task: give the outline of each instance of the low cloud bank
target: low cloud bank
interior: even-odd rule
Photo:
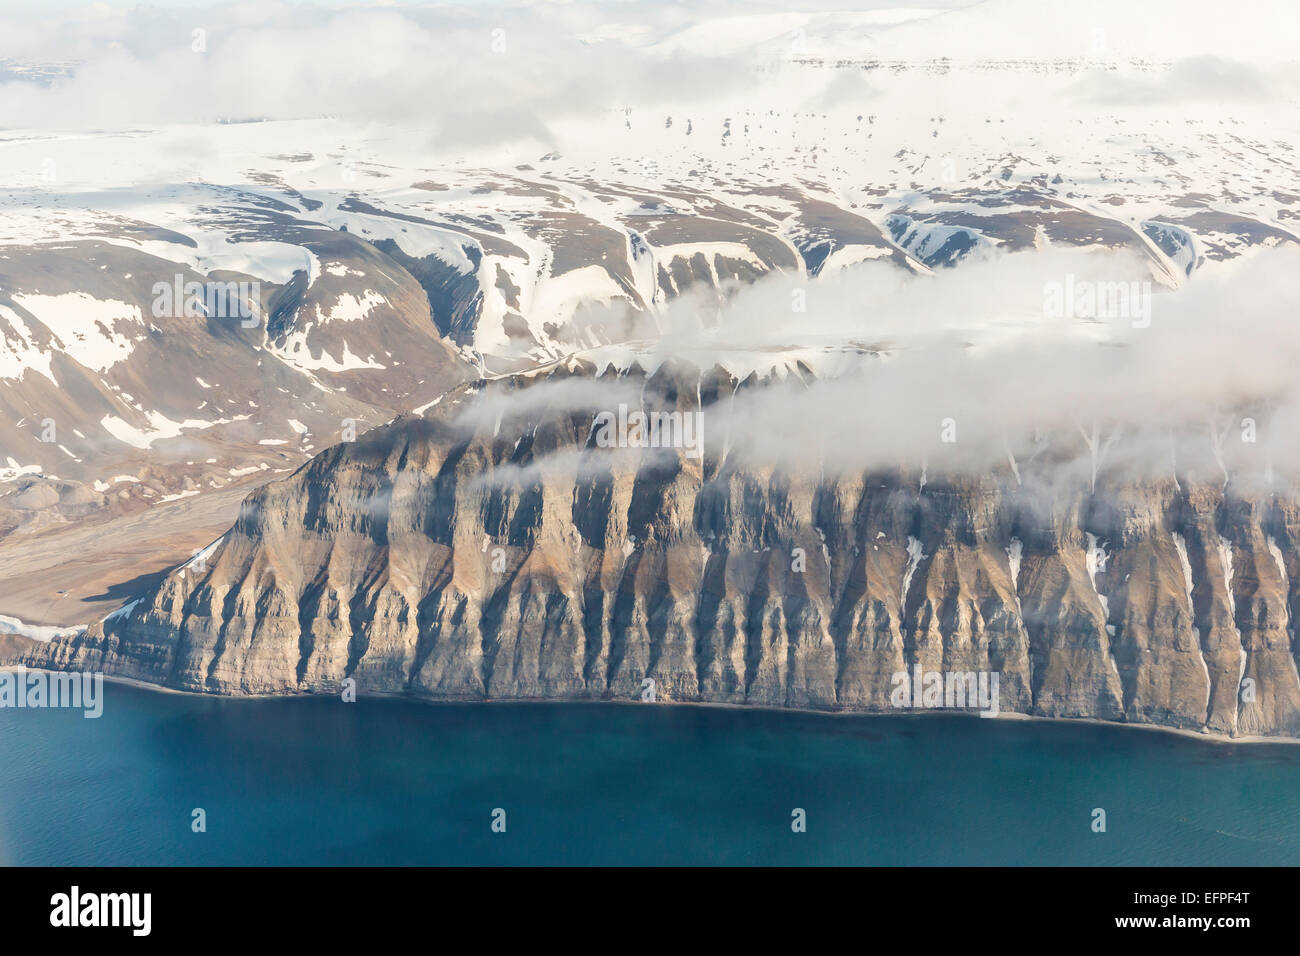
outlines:
[[[808,288],[806,312],[791,311],[798,281],[775,277],[744,288],[706,325],[691,301],[681,301],[658,319],[663,338],[643,351],[595,350],[585,356],[602,368],[610,360],[625,368],[633,359],[650,372],[673,360],[706,370],[723,363],[738,379],[796,358],[811,370],[733,393],[705,407],[705,452],[742,466],[851,471],[898,468],[975,475],[1047,470],[1067,480],[1088,482],[1182,476],[1196,480],[1269,485],[1300,475],[1300,285],[1300,249],[1281,247],[1258,252],[1233,266],[1198,276],[1178,291],[1151,286],[1149,316],[1059,317],[1044,313],[1051,283],[1140,282],[1142,262],[1109,253],[1018,254],[960,268],[940,278],[902,275],[888,265],[869,264]],[[591,415],[629,400],[629,382],[589,381],[537,385],[486,399],[474,421],[529,414],[557,403],[569,414],[585,406]],[[840,358],[819,368],[819,349]]]

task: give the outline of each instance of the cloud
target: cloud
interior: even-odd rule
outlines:
[[[1300,326],[1279,319],[1300,309],[1300,290],[1286,278],[1300,267],[1300,251],[1286,247],[1259,253],[1236,268],[1198,277],[1180,290],[1154,294],[1150,327],[1135,327],[1127,317],[1100,323],[1042,317],[1042,290],[1063,265],[1081,283],[1098,274],[1098,257],[1009,256],[953,281],[915,281],[890,291],[894,313],[916,320],[909,328],[889,315],[882,324],[865,320],[863,332],[891,343],[885,359],[864,360],[853,374],[811,384],[793,383],[741,395],[710,417],[711,433],[732,433],[738,454],[756,463],[824,461],[828,467],[846,469],[927,464],[938,470],[981,473],[1009,468],[1009,455],[1022,461],[1046,454],[1060,467],[1089,458],[1087,444],[1095,427],[1101,443],[1111,441],[1107,464],[1145,475],[1173,475],[1175,466],[1208,476],[1242,467],[1259,476],[1267,466],[1300,475],[1300,385],[1293,372],[1300,364]],[[1038,291],[1039,321],[996,329]],[[828,310],[831,326],[843,328],[845,303],[862,300],[847,282]],[[1117,261],[1110,266],[1113,281],[1130,281],[1131,271]],[[979,296],[982,284],[998,291],[994,298]]]
[[[1284,100],[1294,72],[1283,70],[1266,72],[1248,63],[1225,59],[1211,54],[1176,61],[1165,71],[1146,73],[1093,70],[1064,91],[1063,98],[1094,106],[1125,107],[1135,106],[1156,107],[1196,103],[1263,104]]]
[[[503,425],[517,427],[520,423],[534,420],[541,415],[568,416],[595,407],[640,401],[639,390],[627,381],[606,382],[580,377],[566,377],[528,385],[526,378],[518,382],[508,379],[476,396],[473,401],[459,411],[454,420],[457,425],[472,432],[488,428],[498,432]]]
[[[727,303],[718,326],[702,327],[685,302],[669,314],[673,329],[638,359],[651,372],[672,360],[707,370],[717,361],[744,378],[743,361],[783,365],[781,346],[813,346],[787,353],[815,367],[816,346],[873,343],[876,349],[821,379],[803,375],[726,395],[704,409],[705,455],[734,467],[838,473],[890,469],[984,476],[1039,475],[1037,480],[1090,482],[1095,448],[1101,479],[1189,476],[1208,481],[1277,482],[1300,474],[1300,325],[1281,318],[1300,313],[1300,290],[1288,277],[1300,270],[1300,253],[1293,246],[1261,251],[1232,267],[1201,275],[1179,290],[1153,291],[1149,327],[1124,316],[1095,320],[1058,318],[1044,313],[1045,287],[1068,277],[1075,283],[1141,281],[1141,262],[1115,253],[1023,253],[960,268],[941,277],[907,276],[878,263],[817,283],[806,313],[791,313],[790,281],[774,277],[755,284]],[[553,397],[568,416],[585,406],[588,417],[629,399],[627,380],[570,381],[530,386],[486,400],[529,420],[545,420]],[[535,479],[534,462],[515,463]]]
[[[239,119],[291,119],[331,116],[355,120],[429,124],[447,145],[523,137],[546,139],[548,125],[559,119],[691,96],[697,99],[743,84],[746,71],[735,62],[705,55],[667,55],[635,47],[638,30],[615,30],[595,40],[582,29],[610,15],[606,5],[553,4],[327,8],[276,3],[173,10],[139,7],[130,11],[32,21],[0,20],[0,35],[10,30],[0,56],[35,64],[73,64],[71,76],[32,74],[51,82],[15,81],[0,84],[0,113],[9,127],[112,128]],[[637,5],[643,15],[653,16],[652,7]]]
[[[255,119],[298,119],[328,116],[363,122],[412,124],[431,128],[434,142],[449,149],[519,140],[554,143],[557,125],[573,118],[663,107],[688,113],[725,100],[729,109],[772,107],[860,110],[899,85],[907,108],[924,101],[929,109],[989,109],[990,88],[975,94],[941,74],[923,70],[898,78],[887,72],[813,71],[799,78],[771,66],[794,53],[794,38],[819,57],[862,56],[926,63],[940,57],[961,61],[1009,54],[983,41],[1016,36],[1032,26],[1035,46],[1019,52],[1047,58],[1088,54],[1087,38],[1098,30],[1113,41],[1125,36],[1133,5],[1111,3],[1106,11],[1091,10],[1084,30],[1071,9],[1026,12],[1023,0],[967,4],[957,1],[908,5],[964,8],[894,26],[883,0],[855,3],[700,0],[665,5],[650,0],[425,4],[303,4],[273,1],[173,7],[98,4],[78,10],[0,14],[0,60],[10,61],[0,80],[0,116],[7,128],[103,129]],[[1176,39],[1185,52],[1170,71],[1125,75],[1106,70],[1069,83],[1065,99],[1082,104],[1259,101],[1295,88],[1294,71],[1252,65],[1243,40],[1221,57],[1209,54],[1205,39],[1223,37],[1202,29]],[[1015,77],[997,87],[997,98],[1048,98],[1062,81],[1046,77],[1030,86]],[[1169,33],[1167,20],[1143,11],[1142,20],[1161,41]],[[1261,56],[1272,48],[1267,35],[1254,31]]]
[[[1094,425],[1113,467],[1172,473],[1174,466],[1233,470],[1267,452],[1278,466],[1300,471],[1300,401],[1292,370],[1300,365],[1296,312],[1296,252],[1276,249],[1197,277],[1181,291],[1156,291],[1150,328],[1045,315],[1044,288],[1067,277],[1082,283],[1149,281],[1143,259],[1052,250],[965,263],[940,277],[918,277],[889,263],[868,263],[836,278],[773,277],[735,291],[707,328],[699,318],[719,311],[713,299],[685,296],[654,316],[625,311],[626,336],[656,341],[641,354],[646,366],[674,357],[699,366],[771,366],[798,345],[800,361],[837,349],[836,375],[741,394],[709,408],[708,440],[721,436],[731,456],[756,463],[817,461],[845,469],[927,465],[979,473],[1034,459],[1072,468],[1087,460]],[[657,44],[702,18],[754,10],[742,4],[576,3],[328,8],[282,3],[171,10],[146,7],[76,16],[5,17],[3,55],[33,62],[74,61],[72,75],[0,82],[0,115],[9,126],[95,128],[207,123],[220,119],[339,117],[376,127],[407,125],[427,132],[430,148],[457,156],[474,145],[521,139],[548,141],[567,120],[659,105],[684,118],[718,99],[749,104],[757,115],[798,104],[871,111],[924,130],[791,125],[790,142],[797,147],[839,143],[815,131],[829,128],[868,157],[933,140],[933,155],[962,154],[964,140],[936,128],[946,114],[990,127],[979,136],[1040,139],[1074,148],[1058,115],[1060,102],[1099,108],[1220,102],[1269,104],[1295,81],[1294,69],[1248,63],[1241,42],[1232,57],[1200,53],[1142,71],[1045,74],[1002,71],[986,83],[942,68],[872,73],[776,69],[760,74],[747,50],[723,57]],[[1004,52],[986,43],[1026,42],[1016,30],[1030,5],[1003,0],[885,32],[872,52],[913,56]],[[626,402],[628,382],[537,383],[506,397],[489,391],[462,422],[470,430],[499,428],[503,417],[579,416]],[[1067,9],[1030,21],[1035,38],[1060,37],[1065,55],[1086,55],[1090,30],[1060,31]],[[1170,24],[1144,6],[1108,1],[1104,35],[1116,41],[1128,10],[1154,30]],[[1241,431],[1243,418],[1257,418],[1258,442],[1210,438]],[[1179,40],[1187,51],[1203,47],[1208,28],[1198,22],[1199,35]],[[871,187],[854,167],[837,186]],[[791,311],[796,286],[807,294],[807,312]],[[1196,171],[1195,156],[1184,150],[1180,170]],[[1006,134],[991,124],[1011,109]],[[1085,167],[1086,148],[1064,160]]]

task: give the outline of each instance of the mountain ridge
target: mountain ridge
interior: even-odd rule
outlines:
[[[1140,482],[1100,478],[1096,493],[1077,483],[1069,493],[1043,478],[1056,466],[1026,462],[985,477],[890,471],[830,476],[729,462],[715,443],[697,460],[676,449],[597,449],[589,410],[535,398],[526,414],[484,414],[477,383],[420,416],[408,416],[326,451],[291,476],[264,485],[245,500],[238,523],[203,555],[85,633],[45,643],[20,660],[29,666],[88,669],[177,689],[222,694],[336,694],[351,677],[358,691],[436,699],[638,699],[648,677],[662,700],[890,713],[894,675],[922,671],[998,673],[1001,712],[1139,723],[1232,737],[1300,736],[1300,683],[1290,623],[1300,604],[1300,500],[1288,489],[1265,491],[1181,475]],[[674,363],[638,381],[648,409],[691,413],[751,384]],[[585,383],[595,368],[549,372],[548,380]]]

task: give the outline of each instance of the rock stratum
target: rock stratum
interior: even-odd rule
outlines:
[[[816,467],[756,467],[714,435],[697,458],[680,449],[597,447],[591,410],[548,399],[525,378],[462,385],[422,416],[408,415],[321,454],[299,470],[250,494],[230,532],[139,599],[80,634],[36,646],[18,656],[28,666],[91,670],[188,691],[235,695],[336,694],[351,677],[358,692],[428,699],[638,699],[646,677],[654,680],[659,699],[836,711],[891,712],[892,675],[913,670],[999,673],[1001,712],[1155,725],[1233,737],[1300,735],[1300,683],[1291,621],[1300,605],[1300,504],[1291,492],[1237,492],[1232,484],[1171,474],[1165,479],[1069,489],[1046,480],[1051,464],[1022,463],[1016,474],[924,476],[902,469],[830,475]],[[612,377],[638,386],[646,409],[706,412],[757,382],[669,363],[650,374],[636,366],[618,372],[570,363],[539,377],[593,386]]]

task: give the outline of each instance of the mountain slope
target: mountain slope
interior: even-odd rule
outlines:
[[[1238,493],[1185,475],[1136,484],[1052,487],[1050,463],[968,478],[903,472],[823,473],[814,462],[797,469],[754,467],[713,439],[701,459],[679,449],[598,448],[590,410],[524,378],[461,388],[424,417],[408,417],[323,453],[293,476],[270,483],[245,500],[240,519],[205,555],[84,634],[51,642],[24,659],[33,665],[95,669],[186,690],[233,694],[334,693],[351,677],[360,691],[439,699],[636,698],[648,677],[664,699],[836,710],[889,711],[894,674],[924,671],[997,671],[1002,712],[1137,722],[1226,735],[1300,735],[1300,683],[1288,627],[1300,597],[1300,504],[1291,493]],[[538,380],[578,391],[602,380],[642,395],[647,410],[693,412],[764,384],[669,362],[651,376],[568,363]],[[520,396],[507,414],[491,413],[492,401]]]

